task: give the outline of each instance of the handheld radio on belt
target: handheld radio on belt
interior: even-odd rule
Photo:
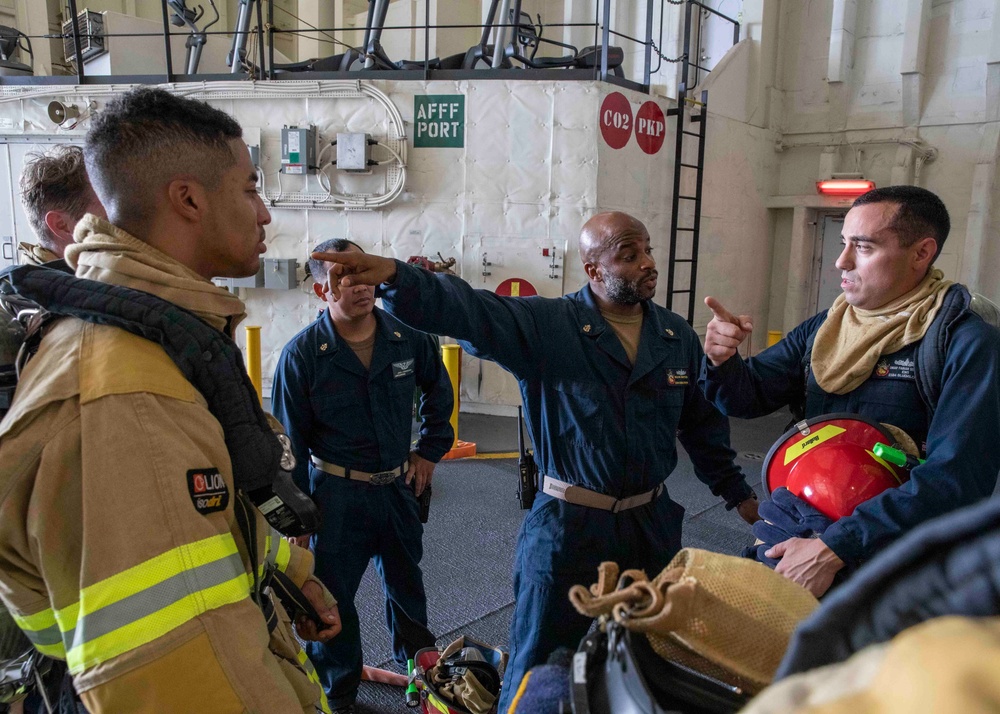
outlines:
[[[248,491],[249,498],[265,517],[271,526],[284,535],[295,536],[308,535],[319,529],[320,521],[318,508],[311,498],[297,487],[291,477],[291,471],[295,468],[296,460],[293,454],[289,437],[284,434],[276,434],[283,450],[271,484]]]
[[[522,407],[518,405],[518,447],[519,451],[518,470],[519,475],[518,490],[518,497],[521,509],[531,509],[538,489],[537,478],[538,473],[536,464],[533,457],[533,450],[524,448]]]
[[[422,493],[418,498],[419,510],[419,519],[422,524],[426,524],[428,521],[432,494],[432,490],[430,484],[427,484]]]

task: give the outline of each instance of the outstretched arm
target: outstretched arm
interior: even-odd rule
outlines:
[[[380,295],[388,312],[408,325],[425,332],[450,336],[462,341],[466,350],[477,357],[494,361],[518,376],[537,369],[539,363],[537,350],[543,341],[535,307],[546,299],[501,297],[489,291],[473,289],[468,283],[454,276],[435,274],[388,258],[355,252],[317,253],[313,257],[332,264],[328,287],[336,293],[340,288],[360,284],[380,286]]]

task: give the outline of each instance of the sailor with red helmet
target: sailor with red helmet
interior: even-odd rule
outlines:
[[[844,412],[898,427],[912,438],[927,461],[911,469],[907,483],[878,494],[827,527],[819,538],[792,537],[767,550],[767,558],[781,559],[775,569],[820,597],[843,567],[863,563],[919,523],[991,496],[997,481],[997,465],[983,458],[984,450],[1000,442],[1000,331],[978,316],[974,298],[964,286],[948,282],[933,264],[951,227],[946,208],[937,195],[915,186],[898,186],[872,190],[855,201],[843,224],[843,250],[836,264],[842,275],[842,293],[830,308],[795,327],[781,342],[746,361],[735,352],[754,327],[748,316],[731,314],[715,298],[705,298],[714,315],[707,328],[701,385],[709,399],[726,415],[747,418],[765,415],[787,405],[804,404],[804,417]]]

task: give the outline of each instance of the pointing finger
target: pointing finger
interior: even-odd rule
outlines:
[[[746,315],[735,316],[724,307],[718,300],[711,296],[707,296],[704,301],[705,305],[712,311],[715,318],[720,321],[730,323],[748,332],[752,331],[752,322],[750,317]]]
[[[705,305],[712,311],[714,316],[721,321],[728,322],[739,326],[739,323],[736,317],[731,314],[718,300],[711,296],[707,296],[704,300]]]

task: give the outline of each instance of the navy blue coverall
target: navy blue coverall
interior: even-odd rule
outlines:
[[[752,495],[729,447],[729,423],[703,396],[696,381],[702,354],[698,338],[682,318],[648,301],[643,303],[644,319],[635,365],[631,365],[619,339],[600,313],[590,287],[558,299],[501,297],[484,290],[475,290],[459,278],[435,274],[397,262],[397,278],[380,289],[387,310],[415,328],[458,338],[468,353],[500,364],[518,380],[539,473],[621,499],[645,492],[663,483],[677,464],[676,439],[681,441],[694,463],[697,476],[732,507]],[[592,582],[600,562],[610,560],[657,575],[680,549],[683,508],[665,493],[653,503],[617,513],[570,504],[539,493],[519,532],[514,569],[515,608],[510,631],[510,654],[499,711],[505,712],[525,672],[561,646],[576,647],[591,623],[570,607],[567,592],[572,585]]]
[[[300,489],[311,494],[322,512],[322,525],[312,540],[316,557],[315,573],[337,599],[343,630],[330,643],[308,643],[308,654],[318,671],[333,709],[354,702],[362,671],[362,650],[355,594],[371,558],[381,575],[386,597],[386,623],[391,633],[394,657],[403,667],[419,648],[434,646],[435,638],[427,629],[426,598],[419,564],[423,553],[418,501],[402,476],[389,485],[379,486],[327,474],[309,463],[311,454],[331,464],[371,473],[400,467],[409,457],[414,393],[418,385],[422,391],[419,412],[423,420],[415,452],[429,461],[438,462],[453,444],[454,433],[449,421],[453,405],[453,391],[434,338],[409,328],[376,307],[377,328],[370,368],[366,370],[351,348],[338,337],[328,310],[292,339],[282,351],[273,382],[272,410],[286,429],[298,462],[292,476]]]
[[[774,346],[745,361],[737,354],[716,368],[705,358],[702,383],[708,398],[727,415],[748,418],[765,415],[805,397],[805,417],[841,412],[858,414],[872,420],[897,426],[907,432],[927,456],[927,462],[911,470],[910,480],[899,488],[890,489],[857,507],[854,513],[833,523],[820,538],[845,563],[858,565],[922,522],[990,496],[997,482],[998,462],[991,452],[1000,444],[1000,332],[966,308],[944,325],[932,325],[927,334],[939,334],[945,345],[937,407],[932,411],[922,398],[918,384],[918,342],[880,359],[869,378],[856,389],[844,395],[828,394],[819,387],[811,371],[808,358],[810,339],[826,319],[826,310],[805,321]]]

